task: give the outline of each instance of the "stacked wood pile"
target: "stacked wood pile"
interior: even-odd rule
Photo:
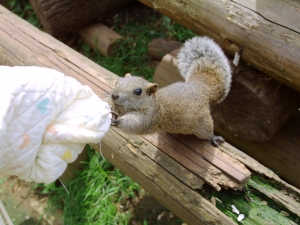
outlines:
[[[225,102],[214,108],[215,129],[230,142],[278,173],[292,184],[300,188],[300,181],[299,176],[300,168],[297,164],[300,150],[297,140],[300,124],[299,114],[300,66],[299,60],[300,56],[300,27],[298,26],[300,18],[296,16],[300,8],[300,4],[293,1],[288,1],[276,3],[267,0],[263,3],[251,1],[244,1],[240,3],[233,1],[212,2],[208,1],[160,1],[142,0],[140,1],[152,7],[191,29],[198,34],[209,36],[218,42],[228,54],[231,59],[242,48],[241,60],[245,62],[234,68],[234,78],[232,90]],[[156,72],[155,79],[162,86],[182,79],[177,72],[176,57],[176,50],[164,57]],[[257,68],[255,69],[248,67],[249,64]],[[293,87],[294,91],[286,86]],[[275,10],[280,7],[281,11]],[[273,78],[280,82],[275,82]]]
[[[297,113],[298,109],[299,93],[275,81],[270,79],[257,70],[246,68],[244,65],[237,69],[237,73],[234,77],[232,89],[225,101],[221,104],[214,106],[213,113],[215,128],[221,135],[248,154],[275,171],[291,183],[300,188],[300,179],[297,177],[300,172],[300,167],[295,165],[300,160],[299,155],[300,150],[297,139],[300,135],[300,117]],[[179,74],[177,66],[177,50],[165,55],[158,66],[154,76],[154,81],[161,86],[165,86],[171,83],[183,80]]]
[[[221,193],[225,189],[242,190],[246,184],[268,198],[276,202],[293,216],[300,217],[299,203],[300,191],[296,188],[282,180],[273,172],[252,158],[227,143],[221,145],[219,149],[211,146],[207,143],[190,136],[172,135],[164,133],[158,134],[139,136],[128,135],[115,128],[111,128],[102,143],[102,149],[103,155],[126,174],[135,180],[160,202],[189,224],[237,224],[220,211],[209,201],[203,197],[200,190],[205,191],[205,183]],[[284,125],[297,109],[298,93],[270,79],[266,75],[242,65],[236,69],[232,94],[220,108],[213,108],[218,132],[244,149],[254,149],[259,156],[261,151],[265,154],[270,153],[279,158],[284,156],[282,148],[287,145],[291,148],[284,152],[296,156],[280,163],[287,164],[297,160],[296,135],[290,136],[296,129],[289,133]],[[118,77],[92,62],[48,35],[39,31],[0,6],[0,65],[35,65],[53,68],[75,78],[82,83],[90,86],[100,97],[108,94]],[[100,37],[98,28],[93,25],[79,29],[82,37],[88,36],[85,42],[101,51],[108,56],[121,37],[98,24],[97,26],[105,30]],[[181,79],[178,75],[176,65],[176,50],[163,57],[162,61],[157,69],[154,79],[162,86]],[[164,40],[160,40],[148,49],[156,59],[176,48],[181,44]],[[166,2],[157,0],[152,6],[167,14],[169,10],[177,8],[172,5],[175,1]],[[274,187],[270,186],[268,190],[256,180],[250,177],[252,172],[252,176],[265,177]],[[224,38],[226,44],[230,43],[230,47],[225,49],[232,53],[238,49],[235,39]],[[242,45],[245,53],[245,59],[253,57],[250,47]],[[287,174],[292,171],[299,174],[299,168],[290,164],[285,170]],[[261,213],[270,223],[277,223],[277,217]],[[47,2],[32,0],[32,4],[37,12],[42,8],[37,3]],[[194,1],[188,9],[196,7],[198,2]],[[300,186],[297,179],[293,179],[291,174],[290,180]],[[271,70],[269,65],[264,67],[263,72]],[[284,223],[294,224],[292,220],[286,219]],[[141,0],[151,6],[152,1]],[[220,3],[211,3],[212,9]],[[233,2],[227,2],[228,6],[232,7]],[[253,216],[259,221],[260,215]],[[160,43],[164,43],[164,48],[160,47]],[[249,100],[250,104],[245,103],[245,99]],[[276,72],[281,72],[277,67]],[[247,126],[252,126],[250,130]]]
[[[239,1],[235,0],[215,1],[205,0],[201,1],[193,0],[172,0],[168,1],[160,0],[139,0],[143,3],[170,17],[172,19],[186,26],[199,35],[205,35],[211,37],[221,45],[224,50],[233,56],[242,46],[243,52],[242,56],[243,60],[258,69],[299,91],[300,91],[300,68],[299,64],[300,50],[300,24],[300,19],[298,15],[300,8],[300,3],[296,1],[292,0],[274,2],[272,1]]]

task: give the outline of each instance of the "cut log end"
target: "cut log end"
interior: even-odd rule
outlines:
[[[181,43],[177,41],[167,39],[163,38],[156,38],[158,39],[153,39],[148,45],[148,56],[155,60],[160,60],[167,54],[174,50],[179,48],[181,45]]]
[[[299,93],[276,81],[255,70],[240,66],[237,71],[237,75],[234,77],[231,89],[227,98],[220,104],[212,106],[213,118],[217,126],[224,130],[226,130],[234,136],[242,139],[261,142],[269,140],[297,111],[299,98]]]
[[[29,0],[37,16],[41,22],[45,30],[50,34],[55,37],[60,37],[67,34],[72,32],[80,27],[81,27],[102,18],[109,13],[127,4],[130,0],[104,0],[100,1],[94,0],[86,1],[82,0],[72,1],[63,0],[59,1],[35,0]]]
[[[103,24],[101,23],[96,23],[91,25],[90,25],[78,30],[78,32],[80,36],[86,44],[95,49],[98,49],[101,54],[105,56],[110,56],[114,55],[121,43],[121,42],[124,38],[120,35],[114,31]]]

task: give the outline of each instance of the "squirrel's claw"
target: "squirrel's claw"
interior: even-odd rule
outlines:
[[[219,143],[224,143],[225,141],[225,139],[223,137],[219,136],[213,135],[211,139],[208,140],[211,145],[215,147],[218,147]]]
[[[120,116],[119,115],[117,112],[113,111],[109,112],[112,114],[112,119],[116,119]]]
[[[113,111],[109,112],[112,114],[111,125],[112,126],[117,126],[119,123],[119,118],[118,120],[119,114]]]

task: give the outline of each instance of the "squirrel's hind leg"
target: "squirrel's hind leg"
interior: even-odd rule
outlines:
[[[199,124],[199,128],[194,134],[199,138],[208,140],[211,145],[215,147],[218,147],[219,143],[221,143],[225,142],[225,139],[223,137],[214,135],[213,132],[213,120],[210,114],[208,113],[200,119]]]

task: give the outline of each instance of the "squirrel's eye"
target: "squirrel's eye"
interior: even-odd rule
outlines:
[[[139,88],[135,90],[134,89],[134,94],[139,95],[141,95],[142,91],[143,90]]]

